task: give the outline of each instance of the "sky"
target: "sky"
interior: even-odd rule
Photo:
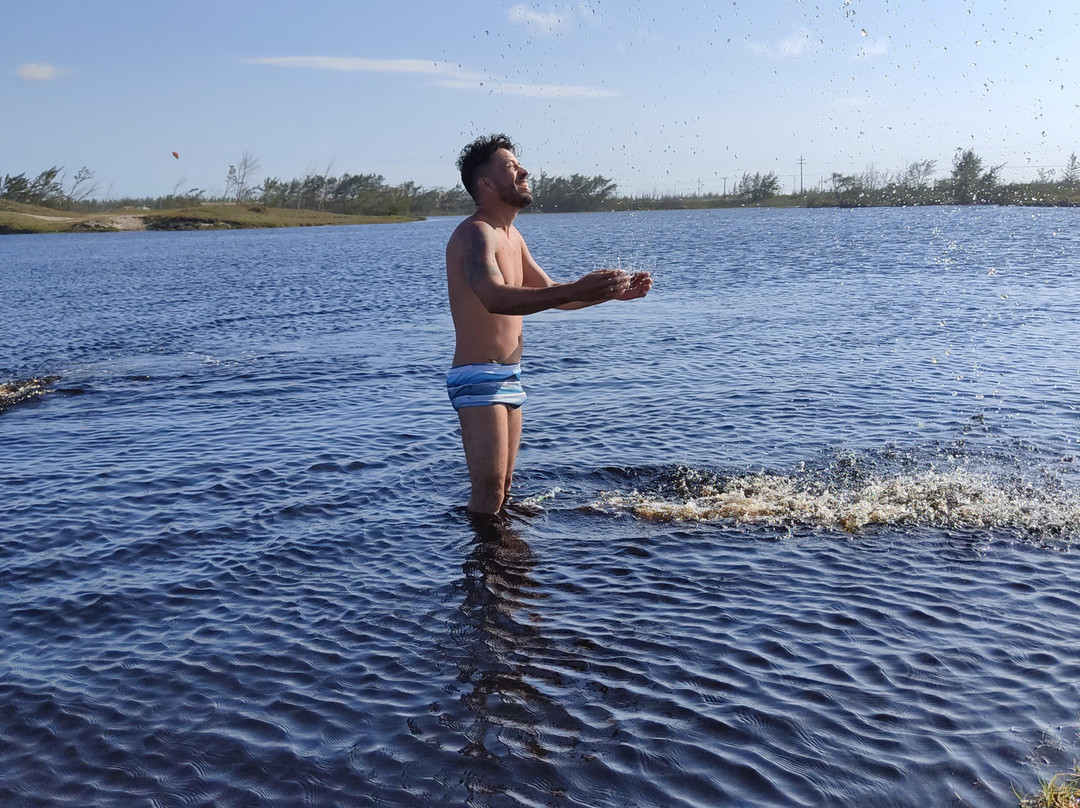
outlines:
[[[957,149],[972,149],[1008,181],[1033,178],[1039,170],[1062,172],[1071,153],[1080,152],[1080,3],[1070,0],[588,0],[573,2],[406,0],[186,0],[174,3],[116,0],[0,0],[0,174],[35,174],[62,165],[68,185],[82,166],[93,171],[99,198],[156,197],[197,188],[211,195],[223,192],[229,167],[248,155],[259,162],[258,176],[288,180],[311,174],[380,174],[389,185],[411,181],[426,189],[460,185],[454,163],[462,147],[478,135],[504,131],[518,144],[520,160],[534,175],[603,174],[629,195],[723,192],[745,173],[776,172],[785,191],[816,185],[833,173],[896,172],[917,161],[934,159],[939,177],[947,174]]]

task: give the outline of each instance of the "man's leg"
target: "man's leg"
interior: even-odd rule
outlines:
[[[504,405],[488,405],[473,407],[462,407],[458,412],[464,449],[471,482],[471,496],[467,507],[470,512],[493,514],[501,509],[512,472],[510,449],[510,409]],[[517,421],[520,432],[520,416]]]
[[[522,407],[508,409],[508,435],[507,444],[508,450],[506,470],[504,481],[504,501],[509,498],[513,475],[522,432]]]

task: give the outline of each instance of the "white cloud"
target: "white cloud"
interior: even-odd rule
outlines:
[[[888,38],[881,38],[883,39],[869,40],[857,48],[854,55],[854,59],[867,59],[888,54],[890,44]]]
[[[25,81],[50,81],[58,78],[66,73],[67,69],[50,63],[42,62],[40,63],[26,63],[20,66],[16,72],[19,77]]]
[[[514,95],[541,98],[596,98],[617,97],[622,94],[613,91],[574,85],[548,85],[508,83],[485,79],[479,82],[471,81],[440,81],[440,85],[453,89],[474,90],[482,90],[501,95]]]
[[[780,51],[783,56],[791,58],[797,58],[803,55],[811,46],[809,30],[803,29],[780,43]]]
[[[620,94],[612,91],[575,85],[560,85],[526,84],[501,81],[480,73],[467,70],[458,64],[412,59],[390,59],[380,60],[355,57],[299,56],[295,57],[266,57],[243,60],[251,64],[306,68],[350,72],[369,72],[428,75],[438,77],[437,85],[456,90],[481,90],[497,94],[550,98],[595,98],[614,97]]]
[[[788,37],[775,44],[769,44],[754,42],[747,43],[747,48],[753,53],[757,55],[775,59],[786,59],[799,58],[812,49],[813,45],[809,29],[801,29]]]
[[[453,63],[411,59],[371,59],[354,57],[306,56],[294,57],[267,57],[244,60],[249,63],[291,67],[300,67],[347,72],[373,72],[421,74],[445,76],[454,76],[463,80],[474,78],[478,80],[483,78],[482,74],[469,73],[460,66]]]

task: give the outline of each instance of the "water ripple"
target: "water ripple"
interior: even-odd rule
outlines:
[[[742,211],[521,218],[534,252],[552,268],[595,265],[621,240],[633,245],[627,263],[655,268],[656,293],[632,305],[539,314],[528,322],[526,425],[511,516],[493,525],[474,523],[460,510],[468,491],[456,420],[442,389],[450,327],[440,266],[450,220],[402,228],[45,238],[4,242],[13,259],[0,265],[4,394],[21,401],[0,413],[6,454],[0,469],[0,803],[5,805],[298,806],[647,806],[1016,805],[1016,794],[1080,758],[1076,426],[1077,266],[1061,235],[1075,232],[1070,212],[934,211]]]

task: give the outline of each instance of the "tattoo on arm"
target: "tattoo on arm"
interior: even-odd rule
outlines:
[[[466,278],[470,285],[475,287],[477,283],[485,279],[498,282],[502,281],[502,275],[493,257],[489,257],[487,240],[483,232],[478,228],[473,228],[469,234],[465,244],[464,261],[464,267]]]

